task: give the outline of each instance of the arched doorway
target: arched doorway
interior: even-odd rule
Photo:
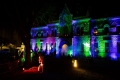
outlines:
[[[60,51],[60,56],[67,56],[69,49],[69,45],[71,44],[67,43],[69,42],[65,40],[61,40],[59,47]]]
[[[68,49],[68,45],[67,44],[63,44],[62,47],[61,51],[61,55],[65,56],[66,54],[67,56]]]
[[[109,28],[110,28],[109,24],[106,24],[103,26],[104,30],[104,35],[110,34],[109,33]]]

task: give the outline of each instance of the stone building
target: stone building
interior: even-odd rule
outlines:
[[[66,56],[70,55],[68,56],[88,57],[101,57],[103,58],[108,57],[112,59],[116,59],[120,58],[120,17],[109,17],[105,18],[93,19],[89,17],[80,18],[74,19],[72,14],[70,12],[66,5],[59,17],[59,21],[54,22],[46,25],[47,26],[43,26],[32,28],[31,29],[31,49],[35,52],[40,51],[44,51],[46,55],[52,54],[52,51],[56,53],[55,55],[58,56],[66,55]]]

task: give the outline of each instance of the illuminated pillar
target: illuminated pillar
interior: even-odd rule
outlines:
[[[98,46],[99,52],[98,56],[103,57],[105,57],[106,56],[105,51],[105,42],[103,40],[103,36],[98,36]]]
[[[76,37],[72,38],[72,43],[73,55],[71,56],[75,56],[76,50],[76,42],[75,38]]]
[[[60,41],[58,37],[56,37],[56,57],[59,57],[60,53],[59,52],[59,47]]]
[[[110,45],[111,43],[110,52],[115,53],[117,53],[117,36],[111,36],[111,41]]]
[[[84,45],[84,52],[83,52],[85,56],[86,57],[87,57],[91,56],[90,47],[90,36],[84,36],[82,40],[82,41]]]
[[[118,37],[116,35],[112,35],[111,37],[110,46],[110,57],[114,59],[117,59],[117,43]]]
[[[46,53],[48,49],[47,48],[47,44],[49,43],[46,43]]]
[[[91,41],[90,44],[91,42],[90,49],[92,58],[93,57],[95,57],[95,55],[94,50],[95,52],[94,43],[95,43],[94,40],[94,36],[91,37]]]
[[[31,39],[32,50],[34,51],[35,50],[36,40],[35,39]]]
[[[72,55],[74,56],[78,56],[80,54],[81,46],[81,42],[80,37],[76,36],[75,35],[73,39],[72,37],[72,53],[73,51]]]
[[[40,38],[37,38],[36,41],[38,49],[40,50],[41,43],[40,42]]]

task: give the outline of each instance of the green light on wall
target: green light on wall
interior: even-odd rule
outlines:
[[[86,43],[88,42],[82,44],[84,44],[84,53],[86,57],[89,57],[90,55],[90,43]]]
[[[36,41],[38,49],[40,50],[41,42],[40,43],[40,38],[37,38]]]
[[[72,50],[69,50],[67,53],[67,55],[71,56],[72,58]]]
[[[105,42],[103,40],[103,36],[99,36],[98,39],[98,44],[99,52],[98,56],[99,56],[103,58],[106,56],[105,53]]]
[[[83,36],[82,41],[84,45],[84,50],[83,55],[84,53],[85,57],[89,57],[90,55],[90,36]]]

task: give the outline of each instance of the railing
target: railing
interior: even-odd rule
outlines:
[[[19,60],[15,60],[15,61],[2,64],[0,64],[0,74],[6,73],[14,70],[17,68],[18,68],[19,64]]]

